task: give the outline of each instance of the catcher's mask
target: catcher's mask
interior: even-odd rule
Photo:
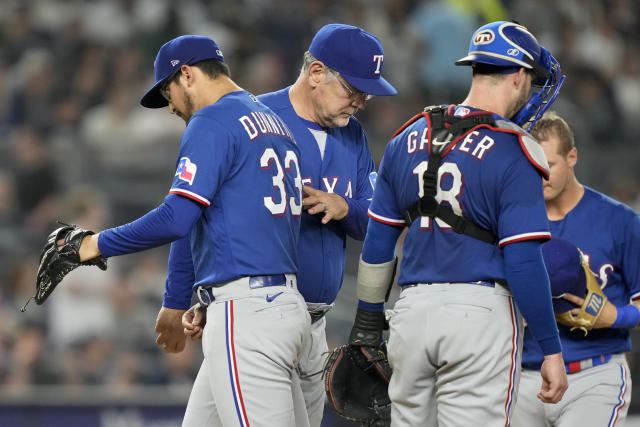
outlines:
[[[595,280],[591,271],[584,267],[582,260],[582,254],[577,247],[565,239],[555,237],[542,245],[542,254],[549,277],[551,286],[551,292],[553,300],[554,313],[562,313],[576,307],[574,304],[562,298],[565,293],[569,293],[583,298],[587,292],[587,274],[589,274],[591,279]]]
[[[455,62],[456,65],[467,65],[484,64],[495,67],[498,72],[506,74],[516,72],[522,67],[532,71],[535,77],[532,83],[532,91],[526,104],[510,119],[515,123],[529,130],[555,100],[564,81],[558,61],[552,56],[548,50],[541,46],[533,35],[523,26],[514,22],[498,21],[484,25],[477,30],[471,38],[468,55]]]

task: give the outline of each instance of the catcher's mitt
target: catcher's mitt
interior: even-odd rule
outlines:
[[[63,226],[53,231],[49,236],[40,256],[40,262],[37,274],[35,300],[36,304],[41,305],[48,297],[64,277],[70,272],[79,266],[84,265],[96,265],[102,270],[107,270],[107,258],[100,256],[88,261],[80,262],[79,249],[83,239],[86,235],[96,234],[92,231],[85,230],[74,225],[63,224]],[[26,307],[26,303],[22,310],[23,312]]]
[[[586,280],[586,288],[587,292],[584,298],[584,302],[574,315],[574,309],[554,314],[558,322],[571,327],[571,331],[578,329],[582,330],[586,336],[588,331],[592,329],[602,312],[604,308],[607,298],[604,294],[600,286],[597,282],[594,274],[590,269],[587,261],[582,253],[579,250],[581,258],[581,268],[583,269]]]
[[[349,420],[362,423],[371,426],[387,426],[390,422],[390,409],[391,405],[388,393],[388,385],[392,370],[387,360],[385,346],[377,347],[343,345],[333,350],[325,363],[323,375],[325,384],[325,389],[330,406],[341,416]]]

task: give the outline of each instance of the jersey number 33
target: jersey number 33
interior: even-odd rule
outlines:
[[[264,197],[264,206],[275,216],[281,216],[285,214],[289,205],[292,215],[299,216],[302,210],[302,180],[299,167],[299,162],[295,152],[287,149],[284,160],[284,168],[273,148],[267,148],[263,153],[260,159],[260,166],[262,170],[274,170],[275,174],[272,178],[273,187],[280,196],[275,198],[270,196]],[[295,190],[293,196],[288,196],[287,186],[285,182],[285,174],[293,174]]]

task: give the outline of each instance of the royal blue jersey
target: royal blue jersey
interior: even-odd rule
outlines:
[[[301,153],[301,171],[303,184],[344,197],[349,205],[349,212],[343,220],[330,222],[324,226],[321,222],[322,214],[310,215],[305,211],[302,215],[300,237],[298,247],[299,264],[298,277],[298,288],[307,302],[333,303],[342,284],[346,251],[346,235],[362,241],[366,232],[367,212],[373,192],[375,177],[375,167],[364,132],[358,120],[351,116],[347,126],[336,128],[322,128],[318,125],[300,118],[296,113],[289,99],[289,87],[279,91],[259,96],[259,99],[282,118],[294,135]],[[322,157],[317,141],[309,129],[327,133],[326,148]]]
[[[301,179],[299,171],[299,151],[290,131],[280,118],[248,92],[240,91],[227,94],[214,104],[198,110],[190,120],[182,137],[177,168],[170,193],[188,197],[206,208],[189,235],[196,285],[220,283],[246,276],[297,272],[297,248],[301,209]]]
[[[489,279],[505,279],[504,262],[500,247],[511,243],[534,239],[547,240],[550,236],[543,196],[541,173],[547,173],[543,152],[532,138],[522,133],[486,126],[482,126],[469,133],[452,147],[443,158],[438,173],[439,178],[436,199],[474,223],[493,232],[499,239],[499,246],[489,244],[466,235],[456,233],[445,223],[438,219],[423,217],[413,222],[405,239],[399,284],[431,282],[465,282]],[[404,212],[423,195],[423,177],[429,158],[427,122],[420,118],[392,139],[387,147],[381,164],[369,214],[375,221],[405,227]],[[473,109],[457,106],[456,115],[467,115]],[[509,124],[501,117],[494,115],[497,121]]]
[[[640,218],[631,208],[585,186],[585,191],[581,200],[562,220],[550,222],[552,236],[565,238],[578,247],[588,258],[590,267],[610,302],[616,306],[624,306],[640,298],[640,230]],[[591,330],[586,337],[579,329],[570,333],[570,327],[559,324],[559,328],[564,362],[571,362],[606,354],[625,352],[632,348],[628,328],[607,328]],[[524,344],[523,363],[542,363],[543,356],[531,334],[526,331]]]

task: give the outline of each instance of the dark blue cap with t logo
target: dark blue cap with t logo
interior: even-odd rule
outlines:
[[[159,108],[167,106],[168,102],[161,94],[159,89],[163,82],[184,64],[193,64],[197,62],[209,59],[216,59],[224,62],[224,58],[222,52],[216,43],[211,39],[205,36],[189,35],[183,35],[172,40],[164,44],[159,50],[154,63],[156,84],[139,100],[141,105],[148,108]]]
[[[582,266],[582,256],[577,247],[570,242],[561,238],[555,237],[542,245],[542,253],[546,268],[549,276],[554,309],[554,313],[562,313],[578,306],[562,298],[565,293],[570,293],[582,298],[586,295],[586,273]]]
[[[314,37],[308,51],[317,59],[338,72],[348,82],[357,89],[368,94],[380,96],[397,94],[396,89],[382,77],[384,54],[381,42],[373,35],[357,27],[343,24],[328,24],[321,28]]]

